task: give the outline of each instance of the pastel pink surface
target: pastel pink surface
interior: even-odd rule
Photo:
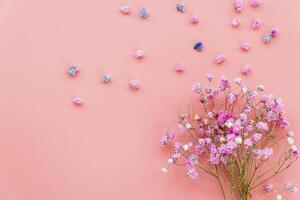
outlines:
[[[215,0],[207,1],[185,0],[187,11],[179,14],[176,10],[176,1],[131,0],[125,1],[113,0],[62,0],[58,1],[20,0],[1,0],[0,5],[0,64],[1,68],[0,79],[1,102],[0,107],[0,198],[7,200],[82,200],[115,199],[176,200],[186,199],[193,200],[222,199],[216,181],[201,173],[200,178],[196,183],[186,177],[183,169],[174,169],[167,175],[161,173],[160,168],[166,163],[166,155],[159,145],[159,140],[171,123],[175,121],[177,113],[186,109],[195,99],[190,86],[197,81],[204,81],[206,73],[212,72],[217,76],[224,74],[232,78],[240,75],[240,66],[251,65],[251,74],[244,79],[251,85],[263,84],[267,86],[267,90],[281,97],[285,103],[292,128],[296,133],[300,131],[299,115],[300,111],[299,100],[299,56],[300,46],[299,1],[273,0],[264,0],[258,9],[250,8],[246,2],[243,12],[239,14],[234,13],[232,1]],[[277,179],[279,185],[288,180],[300,187],[299,163]],[[267,46],[261,42],[262,35],[276,26],[281,33]],[[69,78],[65,70],[68,65],[79,65],[81,70],[77,78]],[[127,83],[133,78],[141,82],[141,89],[136,92],[131,92]],[[263,24],[259,30],[253,31],[249,25],[254,18],[262,19]],[[239,44],[245,39],[251,44],[251,51],[244,53],[240,51]],[[141,20],[137,11],[142,7],[148,8],[150,15],[146,20]],[[125,3],[134,11],[128,16],[121,15],[119,9]],[[214,58],[220,54],[226,54],[226,61],[220,66],[214,65]],[[146,57],[142,60],[136,60],[132,54],[138,49],[144,49]],[[193,47],[194,42],[199,40],[203,42],[205,49],[201,52],[194,52]],[[102,84],[100,77],[105,73],[109,73],[113,80],[108,84]],[[241,20],[241,26],[236,29],[231,27],[231,19],[238,16]],[[178,63],[184,64],[185,72],[181,74],[175,73],[174,66]],[[72,104],[73,97],[82,97],[84,105],[77,107]],[[190,24],[190,18],[194,15],[199,16],[199,24],[195,25]],[[290,195],[290,199],[300,199],[299,193]],[[298,133],[295,139],[300,143],[300,137]]]

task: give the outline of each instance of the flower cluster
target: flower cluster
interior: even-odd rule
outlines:
[[[171,166],[185,166],[187,171],[187,176],[193,179],[197,179],[201,170],[211,175],[217,179],[221,187],[225,200],[226,194],[223,184],[227,184],[237,199],[247,200],[253,190],[289,167],[296,161],[300,154],[293,140],[294,133],[288,129],[289,124],[285,114],[284,106],[281,100],[273,95],[265,93],[265,86],[259,85],[255,90],[243,84],[241,78],[236,78],[232,83],[227,77],[223,76],[217,86],[213,83],[214,76],[208,73],[207,78],[210,83],[208,87],[202,87],[200,83],[195,83],[192,88],[195,93],[199,96],[200,104],[199,108],[196,112],[179,115],[176,130],[169,131],[161,138],[161,145],[171,148],[171,152],[168,159],[168,164],[161,170],[166,173]],[[275,152],[275,147],[283,143],[288,147],[281,151]],[[264,164],[267,162],[272,162],[272,158],[278,159],[270,169],[265,169],[269,166]],[[282,153],[282,157],[278,158],[275,153]],[[222,185],[221,180],[225,180]]]

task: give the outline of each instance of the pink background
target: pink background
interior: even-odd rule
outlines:
[[[172,169],[169,175],[162,174],[160,170],[166,161],[166,155],[159,146],[159,140],[171,123],[175,121],[177,112],[185,111],[194,96],[191,91],[191,85],[196,81],[204,81],[204,75],[211,71],[217,76],[224,74],[232,78],[239,75],[239,68],[246,63],[252,68],[252,75],[244,79],[252,85],[264,84],[270,92],[282,97],[288,109],[287,113],[293,128],[297,134],[300,130],[299,117],[300,52],[299,33],[300,29],[299,16],[300,0],[263,0],[260,9],[252,9],[246,4],[244,12],[238,16],[242,22],[240,29],[231,29],[230,22],[235,15],[232,8],[232,1],[208,0],[186,0],[187,11],[183,14],[177,12],[175,8],[177,2],[173,0],[123,0],[1,0],[0,5],[0,90],[1,94],[0,115],[0,199],[7,200],[97,200],[101,199],[188,200],[200,200],[221,199],[221,194],[215,181],[204,174],[200,174],[200,179],[196,182],[186,178],[183,169]],[[282,175],[277,181],[290,181],[300,186],[299,162],[289,172]],[[277,26],[281,34],[268,45],[264,45],[261,41],[262,34]],[[65,68],[69,65],[79,65],[82,70],[77,78],[68,78]],[[143,87],[137,92],[131,92],[128,88],[129,79],[139,79]],[[126,2],[134,12],[129,16],[122,16],[119,12],[119,7]],[[151,15],[145,20],[140,19],[136,12],[143,6],[147,7]],[[219,54],[227,54],[227,62],[217,67],[212,60]],[[256,18],[261,19],[263,23],[262,28],[256,31],[250,29],[250,21]],[[138,61],[133,58],[133,54],[138,48],[145,49],[146,56],[144,60]],[[109,72],[114,80],[108,85],[101,84],[100,76],[105,72]],[[251,44],[251,51],[243,54],[238,47],[240,42],[246,40]],[[195,52],[192,48],[196,40],[202,41],[206,47],[203,52]],[[76,107],[71,102],[71,98],[81,96],[85,103],[83,107]],[[178,62],[186,65],[186,71],[182,74],[175,74],[174,67]],[[200,22],[195,27],[188,22],[194,14],[199,16]],[[290,199],[300,199],[300,194],[291,194]]]

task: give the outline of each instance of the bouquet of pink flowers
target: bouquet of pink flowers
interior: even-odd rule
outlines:
[[[198,172],[201,170],[207,173],[216,179],[220,186],[224,199],[230,199],[247,200],[251,197],[251,193],[254,189],[267,183],[271,179],[291,166],[298,158],[300,153],[294,143],[294,132],[288,129],[289,124],[285,115],[284,107],[280,99],[270,94],[265,93],[265,87],[260,85],[255,89],[251,89],[247,86],[242,84],[241,78],[236,78],[233,83],[224,76],[221,79],[220,83],[214,87],[213,82],[214,76],[208,73],[207,78],[209,82],[208,87],[202,88],[199,83],[193,84],[193,91],[198,94],[202,106],[195,113],[179,114],[177,131],[170,130],[161,138],[161,144],[169,148],[170,152],[168,159],[168,164],[162,168],[162,172],[168,172],[171,166],[182,166],[186,168],[187,172],[187,176],[195,180],[198,178]]]

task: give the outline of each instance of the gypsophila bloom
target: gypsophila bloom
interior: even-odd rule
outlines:
[[[169,135],[167,134],[162,137],[161,144],[168,147],[170,154],[167,158],[167,167],[183,166],[186,170],[186,175],[194,180],[199,178],[199,171],[205,172],[215,178],[221,185],[226,184],[231,191],[231,194],[237,194],[237,200],[248,200],[253,189],[264,186],[265,190],[270,192],[276,191],[271,184],[263,186],[269,180],[288,168],[300,157],[300,153],[293,138],[294,134],[288,128],[288,122],[282,101],[273,95],[267,94],[261,86],[253,89],[243,83],[239,77],[235,79],[233,84],[226,76],[222,76],[220,82],[215,82],[212,74],[208,74],[206,77],[209,83],[207,87],[202,87],[199,83],[195,83],[192,88],[199,98],[199,105],[195,109],[196,112],[189,110],[188,114],[179,114],[179,119],[177,123],[176,131]],[[295,192],[299,189],[291,185],[285,189],[291,192]],[[277,159],[276,153],[280,153],[279,159],[274,162],[272,158]],[[287,148],[278,148],[278,146],[287,146]],[[224,199],[231,199],[226,197],[226,193],[224,193]]]
[[[184,70],[184,66],[181,64],[177,64],[175,68],[176,70],[176,72],[183,72]]]
[[[135,53],[135,57],[138,59],[140,59],[144,57],[144,51],[142,50],[137,50]]]
[[[252,29],[256,29],[260,28],[261,24],[261,21],[257,19],[256,19],[254,20],[253,20],[251,25]]]
[[[148,16],[148,12],[146,8],[142,8],[140,11],[140,16],[143,18],[147,18]]]
[[[169,169],[168,167],[164,167],[160,170],[162,170],[162,172],[166,173],[170,170]]]
[[[105,83],[107,83],[111,81],[111,78],[109,74],[104,74],[102,77],[102,81]]]
[[[274,28],[273,28],[270,33],[270,34],[272,37],[276,37],[278,34],[278,29]]]
[[[240,24],[240,20],[236,18],[234,19],[232,19],[231,24],[232,26],[236,28],[237,26],[238,28]]]
[[[237,13],[241,12],[243,8],[243,4],[242,0],[236,0],[234,4],[234,8]]]
[[[127,6],[123,6],[120,8],[120,12],[125,15],[130,14],[131,11],[129,7]]]
[[[249,3],[251,7],[255,8],[259,6],[259,0],[249,0]]]
[[[250,49],[250,45],[246,42],[242,42],[240,45],[241,50],[244,51],[248,51]]]
[[[77,98],[73,98],[72,102],[76,105],[82,105],[83,103],[82,99],[79,97],[75,97]]]
[[[220,64],[224,62],[226,58],[226,56],[224,55],[220,55],[215,58],[215,62],[216,64]]]
[[[202,42],[196,42],[194,46],[194,50],[199,51],[201,51],[203,49],[203,45]]]
[[[248,75],[250,73],[250,69],[248,65],[244,65],[246,66],[242,66],[241,71],[242,74],[244,75]]]
[[[77,66],[69,66],[67,69],[68,74],[71,76],[76,76],[76,75],[79,71],[79,67]]]
[[[131,80],[129,83],[131,89],[135,91],[139,89],[140,88],[140,84],[138,80]]]
[[[192,87],[192,89],[194,92],[199,94],[202,90],[200,83],[195,83]]]
[[[197,16],[192,16],[191,21],[192,24],[197,24],[199,21]]]
[[[185,12],[185,4],[183,2],[179,2],[181,3],[178,3],[176,8],[177,8],[178,11],[182,13]]]
[[[279,194],[276,196],[277,200],[284,200],[283,196]]]
[[[206,76],[207,80],[210,82],[214,80],[214,75],[212,73],[208,73]]]
[[[265,184],[265,189],[267,192],[271,192],[273,189],[273,185],[271,184],[267,184],[266,186]]]
[[[264,43],[270,43],[270,42],[272,38],[272,36],[268,33],[263,35],[263,40],[262,38],[263,42]]]

